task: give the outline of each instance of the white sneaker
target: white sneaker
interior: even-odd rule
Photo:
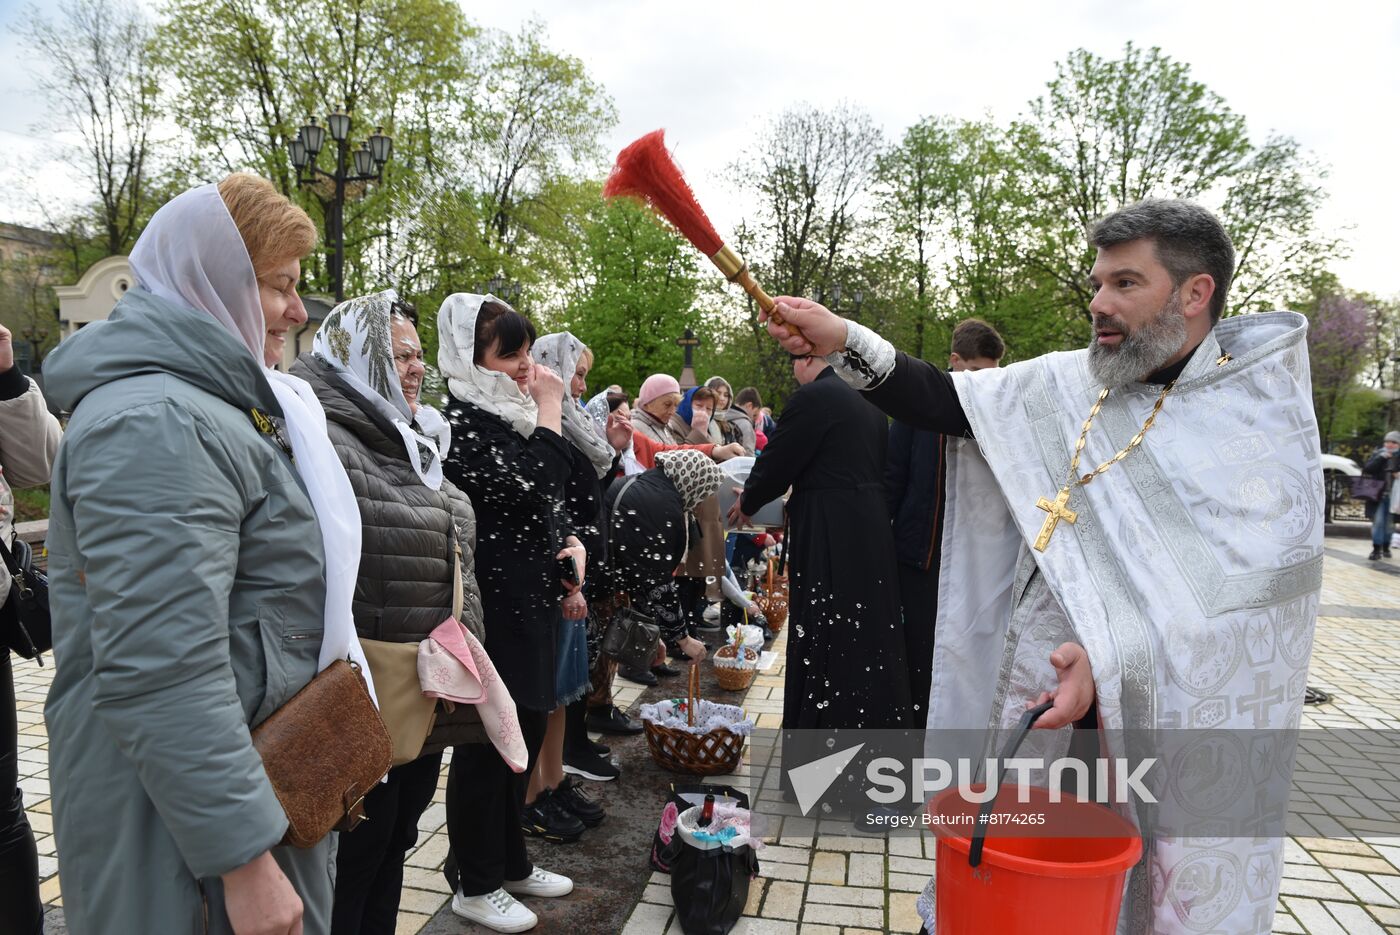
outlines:
[[[721,609],[718,601],[707,606],[703,612],[702,616],[705,621],[710,622],[719,622]]]
[[[451,905],[452,913],[501,933],[517,933],[526,931],[535,927],[539,919],[534,912],[516,900],[512,895],[502,888],[486,894],[470,897],[465,896],[459,891],[454,894]]]
[[[527,878],[517,881],[505,881],[503,888],[511,894],[526,896],[547,897],[563,896],[573,891],[573,883],[570,878],[544,870],[536,866]]]

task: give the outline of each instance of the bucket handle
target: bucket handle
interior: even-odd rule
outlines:
[[[1019,722],[1014,734],[1009,740],[1000,754],[998,774],[996,778],[996,792],[985,802],[981,805],[969,850],[969,866],[976,868],[981,862],[986,832],[989,826],[989,817],[993,810],[1007,767],[1007,761],[1014,757],[1020,746],[1038,718],[1050,710],[1054,704],[1053,700],[1027,710]]]

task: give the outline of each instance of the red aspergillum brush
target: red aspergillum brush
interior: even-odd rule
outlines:
[[[639,138],[621,151],[603,190],[604,198],[624,196],[642,201],[667,220],[720,270],[730,282],[738,283],[775,322],[796,335],[799,331],[773,312],[775,302],[756,282],[743,259],[721,239],[665,146],[664,130],[658,129]]]

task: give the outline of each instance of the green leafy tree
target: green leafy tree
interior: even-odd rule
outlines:
[[[0,322],[10,330],[16,340],[28,342],[34,368],[41,368],[44,357],[57,345],[59,338],[59,323],[55,314],[57,304],[52,287],[58,280],[56,275],[63,268],[56,252],[45,250],[19,253],[0,263]]]
[[[283,192],[301,201],[316,220],[324,216],[321,199],[298,189],[285,146],[308,117],[344,108],[354,119],[352,143],[381,125],[396,138],[382,186],[351,191],[363,196],[345,207],[346,294],[379,285],[379,271],[370,264],[377,241],[390,235],[394,227],[392,190],[400,184],[415,190],[417,181],[437,167],[435,146],[451,139],[477,85],[467,44],[475,32],[457,5],[449,0],[332,0],[312,4],[284,0],[167,0],[159,36],[160,53],[171,65],[176,81],[171,112],[186,134],[188,170],[193,177],[215,178],[245,168],[272,179]],[[318,258],[307,264],[311,287],[326,290],[324,268]],[[329,135],[319,163],[330,169],[336,148]]]
[[[895,246],[895,255],[901,262],[892,271],[895,284],[906,277],[911,278],[913,288],[904,309],[913,336],[904,345],[915,356],[922,358],[933,342],[926,342],[926,331],[937,321],[936,298],[940,292],[936,259],[941,247],[941,228],[948,204],[955,190],[955,132],[947,121],[927,117],[907,129],[899,143],[877,158],[878,210]]]
[[[696,306],[700,286],[694,249],[658,221],[648,210],[626,200],[597,202],[584,234],[584,287],[560,318],[559,326],[572,332],[592,350],[596,359],[589,381],[594,390],[615,383],[634,394],[648,375],[658,372],[680,374],[683,350],[675,343],[687,327],[697,328],[701,321]]]
[[[926,118],[907,130],[902,140],[880,159],[878,212],[893,252],[876,277],[875,302],[893,300],[899,308],[888,334],[909,353],[932,360],[945,359],[953,326],[962,319],[978,316],[994,324],[1008,341],[1009,360],[1034,356],[1078,339],[1083,324],[1063,311],[1063,304],[1044,285],[1042,272],[1026,262],[1026,215],[1034,207],[1025,195],[1019,167],[1005,132],[988,122]]]
[[[483,201],[484,239],[495,242],[502,251],[511,253],[518,239],[532,230],[539,201],[548,194],[555,178],[601,170],[601,134],[616,122],[616,111],[608,95],[588,74],[581,60],[547,48],[544,25],[532,20],[517,35],[489,34],[476,44],[483,76],[481,91],[473,103],[469,157],[465,164]]]
[[[1272,138],[1256,146],[1250,139],[1244,117],[1230,109],[1224,99],[1191,76],[1189,67],[1154,48],[1144,50],[1129,42],[1120,59],[1108,60],[1081,49],[1072,52],[1012,131],[1032,209],[1024,218],[1030,239],[1027,259],[1060,294],[1061,301],[1087,319],[1091,290],[1084,274],[1093,261],[1083,233],[1096,219],[1118,207],[1148,197],[1191,198],[1218,209],[1241,253],[1233,310],[1279,303],[1337,254],[1337,241],[1318,230],[1315,214],[1323,196],[1320,169],[1288,138]]]

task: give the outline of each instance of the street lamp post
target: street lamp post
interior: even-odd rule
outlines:
[[[476,284],[475,288],[478,295],[491,295],[502,300],[515,309],[521,293],[522,287],[519,282],[507,280],[502,275],[498,274],[488,281]]]
[[[332,291],[337,302],[344,300],[344,206],[347,199],[347,186],[353,183],[381,182],[383,169],[391,157],[393,140],[380,126],[353,150],[350,140],[353,119],[346,111],[336,111],[327,117],[325,126],[318,124],[313,116],[300,130],[297,138],[287,143],[290,159],[297,173],[297,186],[311,189],[324,208],[326,236],[330,248],[329,269]],[[315,164],[325,142],[327,131],[336,147],[335,167],[332,172],[323,171]],[[310,174],[302,175],[307,168]]]
[[[818,287],[816,291],[816,301],[825,306],[835,314],[857,318],[864,299],[864,291],[859,288],[855,289],[851,296],[853,303],[852,307],[848,309],[839,308],[844,290],[837,284],[829,287],[823,285]]]

